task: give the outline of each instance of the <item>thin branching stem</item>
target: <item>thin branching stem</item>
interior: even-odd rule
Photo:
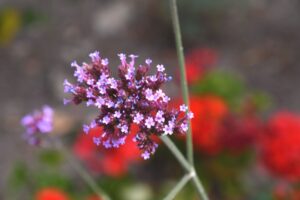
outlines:
[[[163,200],[173,200],[176,196],[183,188],[188,182],[191,178],[192,178],[190,174],[186,174],[186,175],[182,177],[182,178],[174,187]]]
[[[185,62],[182,41],[181,32],[178,13],[177,4],[176,0],[170,0],[171,15],[172,19],[175,37],[176,47],[179,64],[180,71],[181,85],[183,99],[185,104],[189,107],[189,94],[186,75]],[[191,180],[193,181],[195,187],[198,192],[200,197],[204,200],[208,200],[208,197],[201,182],[196,173],[194,169],[193,149],[192,136],[192,129],[190,119],[189,122],[189,128],[187,134],[186,144],[187,152],[187,157],[190,167],[190,172],[194,174],[194,175]]]
[[[199,179],[197,174],[195,172],[195,176],[192,177],[192,181],[200,196],[201,196],[203,200],[207,200],[209,199],[206,193],[202,183],[201,184],[201,180]]]
[[[203,200],[207,200],[209,199],[199,178],[198,177],[194,168],[194,166],[190,165],[190,164],[183,155],[178,148],[168,136],[162,136],[160,137],[164,143],[169,149],[181,165],[186,171],[189,175],[190,176],[192,181],[199,195],[202,199]],[[169,196],[169,195],[170,194],[166,195]]]
[[[178,13],[176,0],[170,0],[170,2],[171,12],[173,25],[175,36],[176,47],[179,65],[180,73],[180,78],[182,94],[184,102],[188,107],[189,105],[189,94],[187,82],[185,65],[185,61],[182,42]],[[191,165],[193,165],[193,152],[192,133],[192,129],[190,119],[189,122],[189,128],[187,134],[186,146],[187,148],[187,157]]]
[[[160,137],[165,144],[173,154],[182,166],[187,172],[190,172],[191,170],[191,165],[189,163],[177,147],[168,136],[162,136]]]
[[[71,152],[66,148],[65,147],[61,141],[53,137],[49,137],[52,143],[65,157],[73,168],[81,177],[87,184],[90,188],[100,199],[107,200],[111,200],[105,193],[97,184],[90,174],[86,171],[84,167],[76,160]]]

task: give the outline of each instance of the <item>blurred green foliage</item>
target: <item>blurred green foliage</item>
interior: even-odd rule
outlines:
[[[39,155],[39,161],[43,164],[55,167],[55,166],[59,166],[62,163],[63,159],[62,155],[56,150],[44,150],[46,151],[42,151]]]
[[[5,7],[0,10],[0,46],[5,46],[9,44],[17,35],[21,30],[21,29],[30,25],[37,24],[39,23],[37,22],[45,22],[47,18],[45,16],[38,12],[32,9],[26,9],[22,10],[12,7]]]
[[[230,106],[230,110],[235,111],[240,111],[243,105],[249,101],[254,106],[257,111],[264,111],[268,109],[272,106],[272,100],[270,96],[265,93],[261,91],[253,91],[247,87],[243,80],[237,75],[233,73],[221,71],[222,70],[214,70],[207,73],[203,78],[199,80],[199,82],[191,87],[191,91],[193,95],[215,95],[220,97],[225,100],[228,105]]]
[[[252,93],[251,100],[252,102],[259,111],[265,111],[271,108],[273,104],[273,100],[272,100],[271,96],[261,91],[253,91]]]
[[[219,71],[212,71],[205,75],[203,79],[199,80],[198,84],[193,85],[191,89],[192,93],[197,95],[197,94],[201,95],[206,94],[215,95],[221,97],[232,107],[236,107],[236,105],[240,105],[243,100],[245,96],[246,91],[246,87],[241,79],[237,76],[227,72]]]
[[[11,174],[9,178],[9,183],[8,185],[12,188],[16,188],[16,189],[21,187],[25,185],[28,181],[30,177],[29,175],[29,171],[27,167],[24,163],[20,162],[17,162],[12,170]]]

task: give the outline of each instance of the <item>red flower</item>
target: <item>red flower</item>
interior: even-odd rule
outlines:
[[[223,118],[224,118],[228,111],[227,106],[224,101],[220,98],[215,96],[204,96],[200,97],[192,97],[190,100],[190,104],[191,110],[196,118],[192,119],[193,141],[195,145],[195,148],[208,154],[213,154],[218,153],[221,147],[219,141],[219,136],[220,130],[222,123]]]
[[[223,121],[222,126],[220,130],[220,142],[221,142],[224,149],[229,150],[230,153],[240,153],[252,146],[255,142],[257,137],[262,130],[262,124],[258,118],[252,115],[240,116],[235,116],[231,114],[232,115],[227,115]]]
[[[194,148],[200,151],[210,155],[215,154],[219,152],[221,148],[220,139],[220,130],[223,120],[227,113],[228,109],[226,104],[220,97],[209,95],[211,96],[192,96],[190,99],[190,110],[194,113],[194,117],[192,120],[192,124],[193,138]],[[175,104],[178,105],[180,104],[178,100]]]
[[[214,65],[216,64],[217,58],[217,54],[214,50],[206,48],[198,48],[200,49],[195,49],[188,53],[186,57],[186,67],[187,79],[189,84],[192,84],[196,82],[201,79],[205,72]]]
[[[123,175],[127,172],[129,167],[131,163],[140,159],[140,152],[137,146],[132,140],[132,134],[128,136],[126,144],[116,149],[106,149],[102,146],[96,146],[93,142],[93,136],[99,135],[102,130],[101,128],[95,128],[90,130],[88,134],[81,133],[77,138],[73,146],[74,153],[82,160],[83,160],[92,171],[102,173],[106,175],[115,177]]]
[[[290,181],[300,181],[300,116],[290,113],[286,112],[278,113],[270,119],[267,125],[266,132],[263,136],[261,142],[261,157],[263,162],[268,170],[274,174],[280,177]]]
[[[35,200],[69,200],[69,198],[66,193],[65,193],[61,190],[57,188],[43,188],[37,192],[35,196]]]

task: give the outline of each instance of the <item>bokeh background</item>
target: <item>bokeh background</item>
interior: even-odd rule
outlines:
[[[81,124],[94,114],[92,110],[88,110],[83,107],[65,106],[61,102],[64,96],[62,83],[64,79],[72,77],[70,62],[76,59],[80,62],[88,59],[87,55],[94,50],[99,50],[101,54],[110,59],[112,66],[118,62],[116,54],[121,52],[138,54],[140,63],[149,57],[156,63],[164,63],[169,74],[176,77],[177,69],[177,61],[169,9],[167,0],[91,0],[87,1],[69,0],[36,1],[31,0],[0,0],[0,88],[1,92],[0,105],[0,199],[31,199],[36,190],[20,186],[18,176],[25,177],[24,166],[30,171],[41,170],[39,157],[56,156],[48,152],[41,155],[40,150],[28,146],[21,137],[23,130],[19,123],[22,116],[26,113],[45,104],[52,105],[57,111],[57,126],[55,133],[62,135],[71,147],[73,138],[69,133],[80,133]],[[188,1],[178,0],[183,40],[186,54],[191,55],[196,49],[200,51],[203,59],[213,59],[209,67],[228,73],[242,81],[252,91],[263,91],[263,103],[267,108],[255,112],[262,121],[267,120],[278,110],[286,110],[296,113],[300,111],[300,94],[298,89],[300,84],[300,69],[298,60],[300,49],[300,2],[296,0],[221,0],[217,1],[201,0],[192,0]],[[139,191],[153,192],[156,179],[151,177],[159,166],[153,161],[149,161],[141,167],[135,167],[135,184]],[[250,194],[243,193],[237,197],[225,196],[220,190],[219,186],[210,185],[210,191],[218,191],[215,199],[253,199]],[[175,77],[175,82],[168,85],[168,94],[176,98],[180,89]],[[61,171],[74,179],[73,174],[64,163]],[[12,188],[26,196],[9,197]],[[163,175],[168,181],[179,173]],[[164,160],[164,156],[158,156],[157,160]],[[149,194],[148,199],[154,198],[153,194]],[[71,191],[73,186],[65,186]],[[249,174],[256,172],[249,170]],[[109,184],[114,185],[116,181]]]

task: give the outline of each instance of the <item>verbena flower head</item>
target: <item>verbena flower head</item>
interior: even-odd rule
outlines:
[[[50,106],[44,105],[41,110],[37,110],[27,115],[22,118],[21,123],[26,129],[26,132],[24,133],[24,137],[28,142],[28,143],[33,145],[37,145],[40,143],[39,134],[43,134],[51,132],[53,128],[53,110]]]
[[[168,106],[170,99],[161,89],[162,84],[172,79],[164,72],[166,68],[162,65],[156,65],[157,72],[152,75],[147,75],[153,61],[147,58],[144,64],[135,66],[135,60],[138,56],[130,55],[128,60],[126,54],[118,54],[121,63],[118,67],[118,78],[111,77],[108,59],[100,57],[99,52],[90,53],[91,62],[80,65],[75,61],[70,65],[75,68],[74,76],[77,78],[77,84],[72,84],[66,79],[64,83],[64,89],[66,93],[71,93],[74,98],[63,101],[69,103],[79,104],[83,102],[88,106],[93,106],[99,110],[99,115],[88,125],[84,125],[84,130],[87,134],[90,129],[99,126],[103,128],[103,132],[93,138],[94,143],[98,145],[102,144],[105,148],[117,148],[125,143],[127,137],[131,132],[131,126],[135,123],[138,127],[138,131],[133,138],[142,152],[142,157],[147,160],[155,151],[158,145],[150,137],[154,135],[159,136],[163,135],[182,134],[187,131],[187,117],[194,117],[190,111],[187,116],[179,117],[180,111],[173,109],[169,109]]]

